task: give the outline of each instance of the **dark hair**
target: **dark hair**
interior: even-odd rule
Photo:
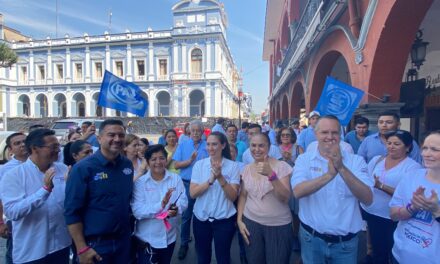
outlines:
[[[41,147],[45,145],[44,137],[48,136],[52,136],[55,135],[55,131],[45,128],[40,128],[42,129],[38,129],[31,131],[27,137],[26,136],[25,145],[27,150],[31,155],[32,151],[32,147],[36,146],[37,147]]]
[[[293,121],[292,124],[293,125],[299,124],[297,125],[301,124],[300,123],[298,119],[297,119]]]
[[[169,133],[174,133],[177,137],[177,134],[175,130],[173,129],[169,129],[165,132],[164,137],[166,140],[166,136],[167,137]]]
[[[84,121],[81,125],[81,126],[84,125],[91,126],[92,124],[92,122],[90,121]]]
[[[14,133],[13,133],[6,138],[6,147],[9,148],[11,147],[11,141],[14,137],[23,135],[24,137],[25,135],[25,134],[21,132],[16,132]]]
[[[149,142],[148,139],[144,138],[140,138],[139,140],[147,146],[149,146]]]
[[[121,126],[125,128],[122,121],[121,120],[113,119],[108,119],[104,121],[100,124],[99,131],[99,133],[102,133],[104,130],[106,126],[113,125],[117,125]]]
[[[398,122],[400,122],[400,117],[396,112],[388,111],[384,111],[386,112],[382,112],[378,115],[378,119],[379,118],[383,116],[391,116]]]
[[[231,127],[234,127],[238,132],[238,129],[236,125],[232,123],[230,123],[226,128],[226,130]]]
[[[229,145],[228,141],[226,137],[223,133],[217,131],[213,132],[207,137],[214,136],[219,140],[222,145],[223,145],[224,143],[225,147],[222,151],[222,157],[226,158],[227,159],[231,160],[231,156],[230,152]]]
[[[287,130],[288,130],[291,135],[291,143],[294,144],[296,142],[297,138],[296,134],[293,130],[292,128],[288,127],[281,127],[276,136],[276,140],[279,145],[281,144],[281,137],[282,131]]]
[[[145,153],[145,155],[144,156],[148,164],[150,159],[154,153],[162,152],[162,153],[166,159],[167,155],[167,153],[164,146],[161,144],[153,144],[155,145],[150,145]]]
[[[216,123],[219,124],[223,124],[225,121],[225,119],[221,117],[219,118],[218,118]]]
[[[269,149],[271,145],[271,143],[270,139],[268,135],[269,134],[264,133],[261,133],[257,134],[253,137],[261,135],[266,141],[268,145]]]
[[[36,125],[31,125],[29,128],[29,133],[35,130],[45,128],[45,126],[41,124],[34,124]]]
[[[366,118],[361,116],[357,118],[356,118],[354,122],[355,126],[359,124],[367,124],[365,125],[369,126],[369,120]]]
[[[249,125],[248,129],[259,128],[260,132],[262,131],[262,127],[258,124],[254,123],[253,123],[249,124]]]
[[[74,134],[81,134],[76,130],[71,130],[68,134],[67,138],[68,140],[69,142],[71,138]]]
[[[87,145],[91,145],[90,143],[84,140],[79,140],[72,142],[68,142],[64,147],[63,152],[64,160],[64,164],[68,166],[73,166],[76,162],[73,156],[73,154],[77,155],[79,152],[83,150],[84,145],[89,144]]]
[[[384,135],[386,140],[390,139],[389,138],[394,136],[400,139],[406,147],[409,147],[409,149],[408,153],[412,151],[413,147],[413,138],[411,134],[407,131],[403,130],[395,130],[397,131],[392,131],[388,132]]]
[[[245,122],[242,123],[241,128],[244,129],[249,127],[249,123],[245,121]]]

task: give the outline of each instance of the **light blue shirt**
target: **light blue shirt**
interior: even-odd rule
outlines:
[[[223,189],[217,179],[209,188],[209,189],[196,199],[193,212],[195,217],[201,221],[205,221],[209,218],[220,219],[226,219],[232,217],[237,212],[233,203],[227,198]],[[209,157],[196,162],[193,169],[192,174],[191,183],[202,184],[208,181],[211,175],[211,161]],[[240,169],[239,164],[233,161],[223,158],[221,171],[223,176],[228,183],[238,185],[240,184]]]
[[[177,233],[177,228],[179,224],[179,216],[187,208],[188,202],[183,183],[181,179],[178,175],[166,170],[164,177],[161,181],[155,181],[151,176],[151,171],[140,177],[134,184],[133,194],[131,206],[134,217],[137,219],[134,233],[137,238],[148,243],[155,248],[165,248],[170,244],[176,241]],[[178,216],[169,218],[168,221],[171,225],[171,229],[167,231],[163,220],[154,218],[158,214],[168,210],[168,209],[175,201],[178,208]],[[162,206],[162,199],[170,188],[175,188],[168,203],[163,209]]]
[[[190,181],[191,179],[192,169],[196,161],[209,157],[206,147],[206,141],[201,140],[196,149],[195,147],[193,139],[191,138],[178,144],[178,146],[173,156],[173,160],[181,162],[189,159],[194,151],[197,151],[197,156],[195,160],[187,167],[180,169],[180,175],[184,181]]]
[[[183,142],[184,141],[188,140],[191,138],[187,135],[183,134],[181,134],[178,141],[179,144]]]
[[[271,128],[268,133],[268,136],[270,140],[270,143],[273,145],[278,145],[276,139],[276,134],[275,130],[274,130]]]
[[[354,195],[341,176],[337,174],[334,179],[329,182],[317,191],[299,199],[299,216],[300,220],[322,234],[341,235],[360,232],[364,226],[359,207],[359,201]],[[292,189],[303,182],[312,180],[320,177],[328,171],[328,160],[321,156],[317,149],[312,149],[298,156],[296,161],[291,180]],[[363,158],[358,155],[342,152],[343,162],[346,168],[351,171],[354,176],[371,188],[374,184],[374,181],[368,177],[367,166]]]
[[[248,148],[246,144],[244,142],[240,141],[236,141],[235,145],[237,149],[237,154],[236,161],[242,162],[242,158],[243,154],[246,150]]]
[[[248,136],[246,132],[242,130],[239,130],[237,136],[237,140],[240,141],[244,142],[248,148]]]
[[[226,133],[223,127],[219,124],[215,124],[213,127],[211,132],[220,132],[226,136]]]
[[[270,145],[268,156],[278,160],[282,158],[282,155],[280,150],[278,146],[272,145]],[[242,162],[246,164],[246,165],[254,162],[255,161],[251,153],[250,148],[249,148],[243,153],[243,157]]]
[[[299,136],[297,144],[305,151],[307,150],[308,145],[312,142],[317,140],[315,135],[314,128],[310,126],[303,130],[302,130]]]
[[[352,147],[355,154],[359,153],[358,152],[358,150],[363,140],[362,141],[356,136],[356,132],[357,131],[353,130],[346,134],[346,135],[344,139],[345,142],[349,143]],[[372,132],[368,130],[365,136],[368,136],[372,134]]]
[[[18,160],[13,157],[11,157],[13,158],[6,163],[0,166],[0,181],[1,181],[3,177],[6,173],[12,169],[13,169],[19,165],[23,163],[23,162]]]
[[[362,156],[368,162],[375,156],[383,155],[383,156],[387,154],[386,146],[380,138],[379,133],[377,132],[365,138],[361,144],[358,150],[358,155]],[[422,164],[422,160],[420,150],[418,145],[413,139],[413,148],[409,155],[409,157],[416,161],[420,164]]]
[[[52,166],[55,168],[55,175],[53,179],[54,188],[51,193],[43,188],[43,183],[44,173],[40,171],[36,164],[29,159],[27,161],[6,173],[3,177],[0,189],[5,215],[12,220],[13,239],[14,243],[13,252],[14,263],[20,263],[33,261],[44,257],[49,254],[67,247],[71,244],[72,240],[68,232],[64,218],[65,176],[68,170],[64,164],[55,162]]]

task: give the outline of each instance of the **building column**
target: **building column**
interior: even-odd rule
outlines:
[[[52,84],[53,82],[53,74],[51,54],[51,49],[48,49],[47,56],[47,84]]]
[[[54,117],[53,104],[53,92],[51,88],[49,88],[47,94],[45,94],[47,98],[47,116],[50,117]]]
[[[172,60],[173,66],[173,73],[177,73],[178,71],[179,61],[178,57],[179,59],[178,49],[178,45],[177,43],[173,43],[173,62]]]
[[[209,117],[214,116],[215,112],[215,105],[214,101],[215,97],[214,91],[215,92],[214,88],[207,84],[207,85],[205,88],[205,113],[206,117]]]
[[[209,40],[206,44],[206,70],[207,72],[211,71],[211,43]]]
[[[85,82],[87,83],[91,82],[91,75],[90,58],[90,50],[88,46],[86,46],[85,51]],[[87,107],[86,108],[87,110]]]
[[[126,80],[129,81],[133,81],[133,76],[132,71],[133,73],[132,67],[133,65],[131,44],[127,44],[126,55],[127,53],[126,60],[127,69]]]
[[[219,42],[215,42],[214,45],[214,64],[215,66],[214,71],[220,72],[222,67],[220,63],[220,61],[221,51]]]
[[[70,49],[68,48],[66,48],[66,65],[65,80],[67,84],[71,83],[71,60]],[[68,107],[66,106],[66,108],[70,108]]]
[[[35,77],[34,62],[34,58],[33,51],[30,51],[29,58],[29,84],[31,85],[35,84]]]
[[[149,59],[148,64],[148,71],[149,69],[148,76],[148,80],[150,81],[154,81],[154,54],[153,43],[151,42],[149,43],[148,54]]]
[[[87,86],[84,96],[85,96],[85,116],[88,117],[92,116],[91,112],[92,112],[90,107],[91,105],[92,98],[92,94],[90,90],[90,86]]]
[[[111,64],[110,53],[110,49],[109,45],[106,45],[105,52],[105,70],[110,71],[111,71]]]
[[[181,46],[181,50],[182,66],[182,73],[186,73],[188,72],[187,67],[188,63],[187,58],[187,50],[186,43],[182,43]]]
[[[72,97],[72,92],[70,91],[70,87],[71,86],[67,87],[66,94],[65,93],[66,99],[66,117],[72,117],[71,105]]]
[[[177,85],[173,87],[172,93],[173,93],[171,98],[172,100],[173,105],[173,109],[172,116],[179,117],[181,116],[180,107],[180,102],[181,98],[179,95],[179,85],[178,87]]]
[[[152,117],[155,116],[156,116],[155,105],[155,98],[153,97],[154,91],[154,87],[151,83],[147,94],[149,99],[148,110],[148,116]]]

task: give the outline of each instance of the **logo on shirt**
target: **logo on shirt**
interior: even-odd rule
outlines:
[[[428,238],[422,235],[420,235],[410,231],[408,228],[405,228],[405,237],[415,243],[421,246],[423,247],[421,248],[426,248],[430,246],[432,243],[432,238]]]
[[[310,167],[310,170],[313,172],[320,172],[323,170],[319,167]]]
[[[133,173],[133,170],[129,168],[124,168],[126,169],[122,169],[124,170],[122,171],[125,175],[129,175]]]
[[[98,173],[94,176],[93,180],[94,178],[94,181],[104,180],[108,179],[108,175],[106,173],[102,172]]]

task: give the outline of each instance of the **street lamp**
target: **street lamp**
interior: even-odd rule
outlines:
[[[412,43],[411,51],[410,56],[411,54],[411,62],[413,66],[408,70],[407,75],[407,81],[413,81],[418,79],[418,71],[423,64],[424,60],[425,61],[427,45],[428,47],[429,43],[430,42],[423,41],[422,36],[423,38],[423,32],[422,30],[418,30],[416,37],[413,44]]]
[[[248,99],[247,96],[242,92],[241,88],[238,92],[238,94],[235,98],[234,96],[234,102],[238,104],[238,109],[239,127],[241,127],[241,106],[242,102],[248,101],[246,100]]]

